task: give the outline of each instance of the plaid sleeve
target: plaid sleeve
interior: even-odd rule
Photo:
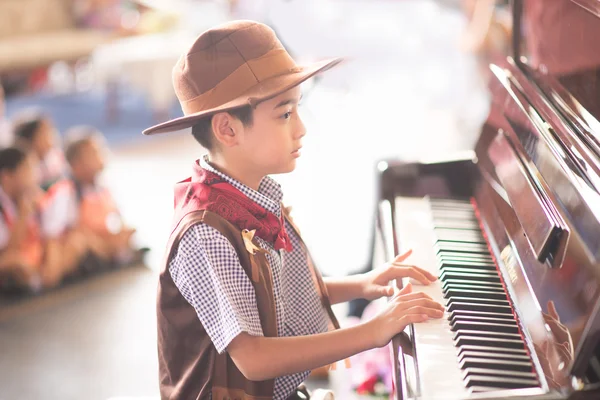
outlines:
[[[255,336],[263,336],[253,285],[241,265],[235,250],[229,241],[217,230],[205,224],[198,224],[187,231],[181,239],[178,250],[169,265],[169,270],[175,284],[185,299],[194,307],[203,326],[219,353],[223,352],[234,338],[242,332]]]

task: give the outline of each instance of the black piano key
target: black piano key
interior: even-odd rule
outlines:
[[[519,371],[503,370],[483,368],[466,368],[463,372],[463,376],[465,379],[470,376],[481,376],[504,377],[508,377],[522,379],[529,379],[535,381],[539,384],[538,376],[533,372],[525,372]]]
[[[472,330],[460,329],[456,330],[453,338],[456,341],[462,337],[467,336],[488,338],[492,339],[496,338],[497,339],[518,340],[522,341],[523,340],[520,334],[490,331]]]
[[[480,245],[487,245],[485,239],[481,233],[480,229],[472,229],[455,227],[433,227],[433,233],[436,239],[442,239],[454,242],[455,241],[460,241],[467,240],[470,242],[476,243]]]
[[[468,282],[464,282],[456,283],[456,281],[448,281],[443,284],[444,290],[478,290],[488,292],[494,292],[505,293],[504,287],[500,284],[481,283],[475,283],[471,284]]]
[[[465,383],[467,387],[473,389],[480,386],[485,388],[506,389],[513,389],[537,387],[540,385],[537,380],[528,379],[508,378],[481,376],[470,376],[465,379]]]
[[[443,271],[439,276],[442,281],[445,281],[451,279],[455,280],[478,281],[497,283],[500,284],[501,282],[499,276],[488,275],[469,273],[461,273],[457,272]]]
[[[440,247],[436,244],[434,244],[434,248],[436,255],[443,253],[465,254],[466,255],[475,254],[485,255],[489,254],[487,250],[483,249],[460,247],[454,247],[450,248],[444,244],[444,247]]]
[[[467,274],[471,275],[475,277],[479,277],[483,280],[494,279],[500,279],[498,274],[494,272],[490,271],[486,271],[466,268],[448,267],[440,269],[440,279],[443,274]]]
[[[470,297],[464,297],[454,296],[447,299],[447,305],[455,303],[461,303],[478,304],[491,305],[504,306],[510,308],[510,303],[506,300],[488,299],[484,298]]]
[[[447,306],[447,311],[451,312],[460,310],[463,311],[471,311],[492,312],[501,314],[512,315],[512,310],[510,306],[506,306],[489,304],[481,304],[461,302],[453,302]]]
[[[470,240],[470,241],[478,243],[482,245],[487,245],[484,237],[481,232],[476,230],[464,229],[443,228],[433,227],[433,233],[436,238],[445,240],[454,241]]]
[[[495,264],[492,257],[483,254],[461,253],[443,252],[438,253],[438,259],[441,260],[465,261],[491,263]]]
[[[430,199],[430,204],[437,207],[452,206],[470,207],[472,211],[472,204],[469,198],[461,198],[455,197],[456,198],[447,197],[444,198],[434,198]]]
[[[491,346],[468,345],[464,345],[458,348],[458,353],[459,357],[463,354],[467,352],[483,352],[508,356],[509,355],[525,356],[529,358],[529,354],[525,348],[511,348]]]
[[[445,290],[456,289],[461,290],[481,290],[499,292],[505,293],[505,290],[501,283],[490,282],[476,281],[459,281],[450,279],[442,282],[442,289]]]
[[[471,238],[477,241],[482,244],[486,244],[485,239],[479,230],[465,229],[443,228],[435,228],[434,226],[433,231],[434,235],[439,239],[446,238],[449,240],[456,240],[456,238]]]
[[[477,258],[456,256],[454,255],[450,255],[446,256],[438,256],[438,267],[444,264],[453,264],[460,265],[464,263],[468,266],[473,266],[476,268],[481,265],[481,266],[488,267],[488,270],[493,271],[497,273],[498,271],[494,262],[490,259]]]
[[[487,246],[482,244],[473,243],[453,242],[449,242],[439,241],[434,244],[434,249],[437,250],[436,254],[445,251],[459,253],[473,253],[480,254],[489,255],[489,250]]]
[[[467,221],[463,222],[458,221],[454,220],[445,220],[440,218],[433,221],[434,227],[441,228],[447,228],[470,229],[474,231],[478,229],[478,225],[474,222]]]
[[[471,316],[467,317],[463,316],[456,316],[452,318],[449,318],[451,325],[459,324],[461,323],[466,324],[475,323],[490,324],[506,326],[513,327],[510,329],[518,329],[518,323],[513,319],[503,319],[499,318],[479,317]]]
[[[450,227],[458,227],[467,226],[475,228],[480,228],[477,220],[474,216],[459,210],[431,210],[432,218],[437,227],[439,223],[450,222],[456,222]]]
[[[459,367],[463,370],[467,368],[482,368],[508,371],[533,372],[533,364],[529,361],[518,361],[494,359],[470,358],[466,357],[459,363]]]
[[[491,269],[485,270],[487,269],[471,266],[465,266],[463,267],[446,265],[439,268],[440,272],[447,272],[466,273],[477,274],[494,277],[499,277],[498,273],[496,272],[495,268],[490,270]]]
[[[490,387],[486,387],[474,385],[469,388],[468,388],[470,393],[475,394],[490,392],[496,392],[500,390],[506,390],[502,388]]]
[[[446,310],[453,311],[450,307],[454,304],[460,304],[459,308],[466,309],[470,309],[463,304],[468,304],[474,306],[482,305],[492,307],[505,307],[509,309],[511,308],[509,302],[505,300],[496,300],[484,299],[473,297],[451,297],[446,300]]]
[[[498,291],[472,290],[471,291],[462,289],[450,288],[443,291],[445,298],[456,297],[470,297],[490,299],[503,300],[507,300],[506,294]]]
[[[442,259],[438,263],[440,269],[455,268],[478,271],[484,271],[496,274],[498,274],[495,264],[490,262],[474,261],[459,260],[455,260]]]
[[[440,279],[443,283],[450,279],[457,280],[461,280],[475,282],[485,282],[496,283],[500,284],[502,282],[499,276],[480,274],[462,272],[448,271],[442,271],[439,276]]]
[[[478,239],[474,237],[467,237],[469,236],[451,238],[443,237],[436,236],[435,243],[442,242],[445,244],[449,244],[451,245],[455,243],[458,244],[468,243],[472,243],[478,245],[484,245],[483,239]],[[489,254],[482,253],[478,256],[485,257],[489,257]],[[452,252],[447,252],[450,253]]]
[[[457,310],[450,313],[449,319],[452,321],[456,318],[490,318],[501,319],[513,322],[516,322],[513,314],[499,313],[480,311],[461,310]]]
[[[462,336],[455,341],[455,345],[458,347],[469,346],[495,347],[499,347],[513,349],[524,349],[524,344],[522,340],[501,339],[495,338],[490,338],[471,336]]]
[[[496,353],[484,351],[463,351],[458,357],[458,362],[462,361],[466,357],[473,358],[496,359],[501,360],[524,361],[526,362],[531,361],[529,355],[522,355],[506,353]]]
[[[470,330],[488,332],[510,333],[515,334],[519,334],[519,330],[516,323],[511,325],[494,323],[488,323],[484,322],[474,321],[457,320],[456,322],[451,323],[451,330],[455,332],[461,330]]]
[[[443,253],[439,253],[438,256],[438,262],[446,261],[446,263],[451,264],[462,266],[467,265],[473,265],[477,266],[482,265],[490,265],[494,267],[496,266],[492,259],[487,256],[479,254],[471,254],[463,253],[459,254]]]

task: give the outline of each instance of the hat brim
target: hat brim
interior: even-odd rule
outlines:
[[[253,102],[260,102],[268,100],[279,95],[309,79],[318,73],[323,72],[339,64],[343,59],[337,58],[318,62],[305,66],[301,66],[295,71],[269,79],[256,85],[237,98],[218,107],[217,107],[181,117],[153,126],[143,131],[143,135],[151,135],[182,130],[191,127],[202,119],[219,112],[227,111],[249,105]]]

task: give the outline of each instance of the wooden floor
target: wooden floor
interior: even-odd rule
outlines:
[[[156,330],[154,305],[156,282],[156,273],[144,267],[133,267],[119,271],[112,272],[66,288],[0,309],[0,400],[24,399],[106,399],[116,396],[157,396],[155,349]]]

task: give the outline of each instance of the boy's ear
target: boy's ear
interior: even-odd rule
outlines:
[[[231,147],[235,145],[239,142],[240,127],[238,123],[239,121],[226,112],[216,113],[212,118],[211,125],[213,134],[216,141],[227,147]]]

